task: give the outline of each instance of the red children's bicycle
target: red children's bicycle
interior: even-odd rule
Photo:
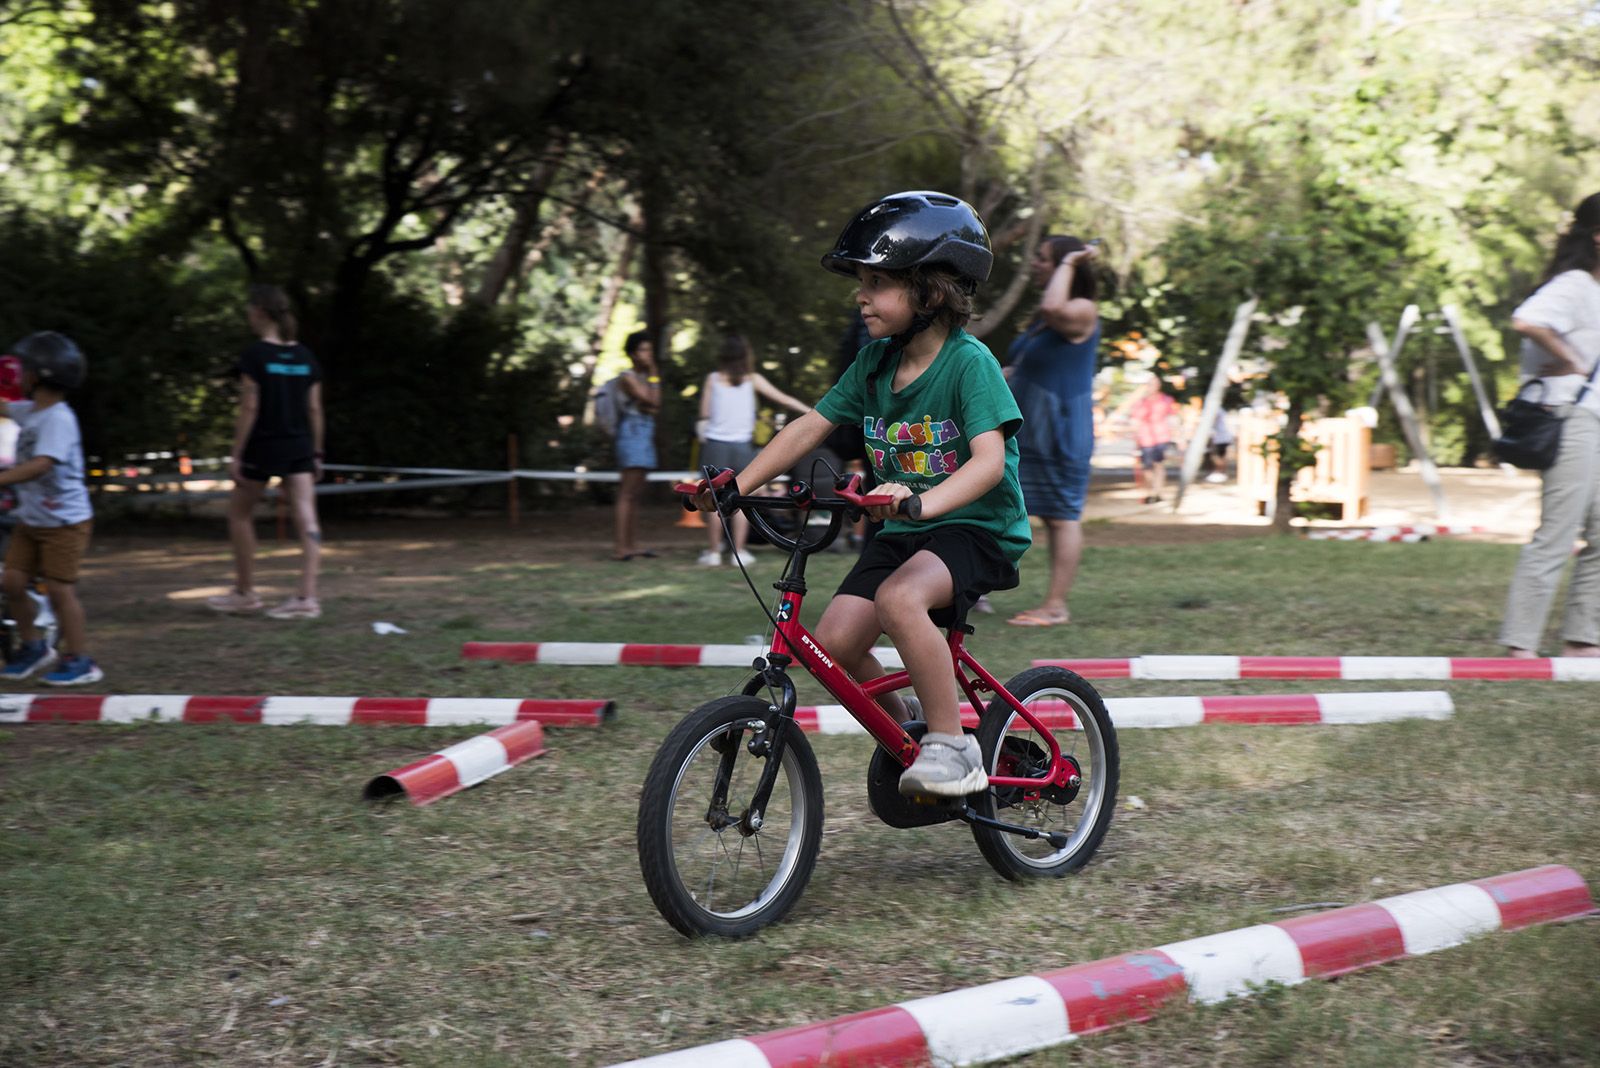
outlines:
[[[1031,668],[1002,685],[962,645],[972,628],[959,622],[948,629],[952,670],[973,711],[989,784],[984,791],[956,799],[910,798],[899,793],[899,775],[915,758],[925,723],[896,721],[875,698],[911,685],[904,671],[859,684],[800,623],[807,558],[835,540],[844,521],[891,499],[860,495],[857,476],[836,480],[834,497],[817,496],[805,482],[793,482],[786,497],[739,496],[731,473],[706,469],[707,483],[676,485],[685,500],[710,486],[723,518],[740,508],[768,541],[789,553],[775,613],[768,611],[774,637],[741,694],[714,699],[691,711],[666,737],[651,765],[641,795],[637,832],[643,880],[663,918],[686,935],[746,936],[783,918],[799,899],[814,869],[822,836],[823,801],[820,771],[812,747],[795,721],[796,690],[788,669],[797,663],[818,680],[878,741],[868,769],[867,797],[874,814],[894,828],[925,826],[959,819],[969,824],[983,857],[1007,880],[1060,877],[1081,868],[1100,846],[1113,816],[1120,762],[1115,731],[1100,695],[1084,678],[1060,668]],[[781,509],[801,512],[797,535],[786,537],[762,513]],[[832,513],[825,533],[808,539],[806,517],[816,510]]]

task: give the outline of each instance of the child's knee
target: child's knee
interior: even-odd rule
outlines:
[[[885,632],[891,632],[907,625],[926,621],[930,606],[924,593],[908,583],[886,582],[879,590],[875,602],[879,624]]]
[[[76,583],[72,582],[52,581],[46,581],[46,595],[52,606],[69,606],[77,602]]]
[[[28,586],[29,578],[26,572],[13,568],[7,567],[0,576],[0,589],[7,597],[14,598],[25,594]]]
[[[818,643],[849,670],[855,671],[862,659],[869,655],[878,634],[836,619],[831,621],[826,615],[819,622],[815,632]]]

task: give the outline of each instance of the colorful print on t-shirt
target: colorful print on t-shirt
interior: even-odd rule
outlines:
[[[953,419],[934,420],[932,416],[925,416],[919,421],[897,421],[886,424],[884,419],[868,416],[863,419],[863,433],[869,443],[873,465],[877,470],[909,475],[937,476],[954,473],[961,463],[955,449],[941,449],[936,446],[954,443],[961,435]],[[925,450],[918,446],[933,446]]]

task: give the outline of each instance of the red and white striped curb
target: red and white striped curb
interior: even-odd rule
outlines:
[[[1366,724],[1418,718],[1437,720],[1449,719],[1455,710],[1451,696],[1441,690],[1357,693],[1154,697],[1105,699],[1114,726],[1120,729],[1171,728],[1220,723],[1265,725]],[[840,704],[796,708],[795,720],[804,730],[824,734],[865,734],[862,725]],[[1076,717],[1066,702],[1037,702],[1030,708],[1049,729],[1080,729]],[[960,709],[963,725],[977,727],[979,717],[970,704],[962,703]]]
[[[527,721],[501,727],[374,778],[364,787],[363,798],[374,801],[389,800],[404,795],[416,806],[425,805],[482,782],[546,751],[543,742],[543,727],[539,722]]]
[[[1506,658],[1392,657],[1363,656],[1329,657],[1283,656],[1146,656],[1117,659],[1038,659],[1032,666],[1061,666],[1088,678],[1119,678],[1178,681],[1262,679],[1297,680],[1326,679],[1363,680],[1521,680],[1600,681],[1600,658],[1577,657],[1524,659]]]
[[[931,996],[816,1023],[630,1061],[627,1065],[654,1068],[812,1068],[819,1065],[970,1065],[1012,1057],[1149,1017],[1172,1002],[1212,1003],[1249,992],[1265,982],[1292,985],[1455,946],[1481,934],[1591,916],[1596,909],[1583,879],[1568,867],[1551,865],[1183,941],[1064,969]]]
[[[1421,524],[1417,525],[1384,526],[1362,529],[1311,530],[1307,535],[1308,540],[1407,542],[1422,541],[1434,536],[1450,536],[1489,533],[1484,528],[1477,526],[1454,526]]]
[[[750,667],[753,660],[768,653],[767,645],[706,644],[697,645],[573,642],[491,642],[473,641],[464,643],[462,653],[463,658],[555,665],[698,667]],[[904,666],[898,651],[891,647],[879,647],[873,653],[885,667],[898,669]]]
[[[390,698],[259,696],[109,695],[53,695],[15,694],[0,696],[0,722],[129,722],[152,721],[197,723],[227,721],[273,725],[395,725],[440,726],[509,724],[528,721],[559,727],[596,726],[616,712],[612,701],[469,698]]]

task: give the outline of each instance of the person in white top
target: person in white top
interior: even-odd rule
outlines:
[[[750,344],[742,335],[726,336],[719,358],[719,369],[707,375],[702,390],[697,435],[701,441],[700,462],[719,468],[743,469],[757,453],[753,440],[757,416],[757,395],[802,414],[810,410],[808,405],[773,386],[764,376],[753,370]],[[732,518],[733,559],[749,567],[755,558],[745,550],[750,524],[741,512]],[[721,565],[725,536],[720,522],[708,522],[708,549],[698,558],[701,566]]]
[[[1577,557],[1568,591],[1561,632],[1564,656],[1600,657],[1600,392],[1595,381],[1585,394],[1582,387],[1600,360],[1600,192],[1582,201],[1567,232],[1561,236],[1541,287],[1513,312],[1512,327],[1523,336],[1522,367],[1524,382],[1537,377],[1544,386],[1543,403],[1559,406],[1564,419],[1557,461],[1542,473],[1541,524],[1520,554],[1511,584],[1499,639],[1512,657],[1535,658],[1554,595],[1576,539],[1581,535],[1585,544]]]

